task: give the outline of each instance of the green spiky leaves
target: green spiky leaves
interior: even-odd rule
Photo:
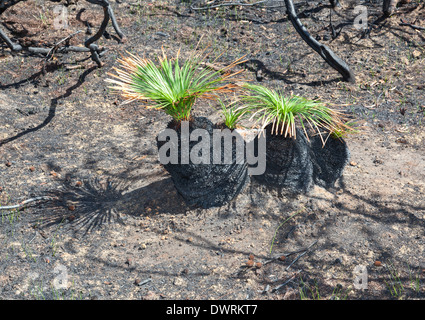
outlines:
[[[246,111],[238,108],[234,105],[239,101],[235,101],[231,103],[227,106],[226,105],[222,100],[218,99],[218,101],[221,107],[221,113],[224,120],[224,124],[230,129],[236,129],[240,121],[245,117],[246,113]]]
[[[156,63],[148,59],[143,59],[131,54],[127,57],[119,60],[121,68],[114,68],[118,75],[112,75],[113,79],[106,80],[114,85],[110,88],[120,91],[127,103],[136,100],[144,100],[152,103],[149,107],[161,110],[172,117],[175,121],[190,120],[192,108],[197,98],[215,99],[214,93],[233,91],[231,90],[238,86],[228,82],[230,78],[241,72],[229,72],[233,67],[241,62],[241,58],[233,62],[229,66],[222,68],[210,68],[205,61],[205,57],[200,54],[193,54],[183,62],[180,61],[178,53],[176,58],[170,59],[163,53],[162,57],[157,58],[160,62]]]
[[[307,99],[303,97],[295,96],[285,97],[281,92],[272,90],[265,87],[257,85],[245,84],[244,87],[247,91],[246,95],[242,96],[242,101],[245,103],[242,109],[251,113],[251,119],[255,119],[262,124],[263,129],[272,122],[272,134],[278,134],[290,137],[296,137],[296,122],[298,121],[308,138],[306,127],[307,125],[316,132],[320,132],[320,128],[324,128],[331,133],[336,131],[341,132],[345,127],[343,117],[340,113],[326,106],[321,102]]]

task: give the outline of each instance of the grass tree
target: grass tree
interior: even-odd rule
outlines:
[[[162,111],[172,117],[173,121],[168,124],[168,129],[174,129],[173,136],[178,139],[178,143],[171,142],[172,136],[157,138],[157,145],[160,156],[165,154],[163,166],[169,172],[177,191],[185,200],[188,205],[196,205],[206,208],[223,205],[234,198],[249,182],[246,163],[215,163],[214,145],[213,141],[214,125],[210,120],[204,117],[196,117],[191,115],[197,99],[217,99],[221,94],[235,91],[239,86],[233,83],[235,76],[243,71],[231,71],[237,64],[241,63],[242,58],[235,60],[225,67],[218,67],[216,61],[209,62],[205,51],[194,51],[185,59],[181,59],[180,50],[174,58],[168,58],[164,52],[153,61],[130,54],[126,57],[119,60],[119,67],[115,68],[116,73],[108,81],[112,84],[112,88],[119,91],[127,102],[139,100],[147,107]],[[202,136],[201,142],[188,138],[186,134],[192,135],[199,128],[203,128],[202,133],[210,136]],[[169,155],[173,154],[174,159],[170,160]]]
[[[272,187],[288,189],[295,192],[308,192],[314,184],[326,187],[332,186],[341,175],[349,157],[349,152],[346,144],[342,138],[351,127],[347,124],[342,113],[328,107],[323,103],[297,96],[285,96],[282,92],[273,90],[260,85],[245,84],[246,93],[241,97],[243,104],[240,108],[251,115],[251,119],[261,124],[261,129],[266,131],[266,159],[267,165],[264,174],[255,178],[261,182]],[[328,139],[331,135],[334,139]]]

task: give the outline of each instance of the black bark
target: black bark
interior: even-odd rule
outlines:
[[[178,136],[178,164],[164,164],[164,168],[169,172],[176,188],[187,204],[207,208],[221,206],[235,198],[248,184],[250,180],[247,163],[240,164],[236,163],[236,151],[235,144],[232,144],[232,155],[234,161],[230,164],[214,164],[213,153],[213,129],[219,129],[206,118],[202,117],[196,117],[190,122],[189,133],[198,128],[207,130],[210,136],[210,155],[209,164],[194,164],[190,158],[188,164],[182,164],[180,161],[182,153],[181,127],[176,127],[174,121],[170,122],[167,127],[176,131]],[[157,136],[157,143],[158,151],[167,141],[159,141]],[[189,145],[189,151],[199,142],[190,140]],[[224,157],[224,150],[222,150],[222,154]]]
[[[349,161],[350,157],[350,152],[346,143],[342,138],[337,138],[329,137],[323,147],[323,137],[324,141],[328,137],[328,132],[322,133],[322,136],[310,134],[310,141],[308,141],[303,130],[296,128],[296,138],[291,138],[271,133],[272,123],[265,128],[266,132],[266,170],[263,175],[253,176],[254,179],[267,186],[273,189],[289,191],[295,193],[306,193],[315,185],[328,189],[334,187],[335,183],[342,175],[345,167]]]
[[[252,176],[258,181],[265,185],[275,189],[284,189],[296,193],[304,193],[309,191],[313,185],[313,167],[310,156],[309,144],[302,130],[296,129],[296,138],[283,137],[285,135],[271,134],[272,124],[270,124],[265,128],[266,134],[266,169],[263,175]]]

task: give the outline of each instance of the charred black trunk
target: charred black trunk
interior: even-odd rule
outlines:
[[[214,152],[213,134],[213,130],[219,128],[210,121],[203,117],[194,118],[189,124],[189,134],[198,129],[203,129],[207,131],[209,136],[209,163],[205,164],[195,164],[189,156],[187,165],[181,162],[182,156],[182,142],[181,138],[182,126],[176,126],[176,122],[170,122],[168,128],[176,131],[178,138],[178,155],[179,163],[175,164],[170,163],[164,164],[164,168],[169,172],[176,188],[179,193],[185,200],[188,205],[194,205],[206,208],[221,206],[235,198],[244,188],[249,182],[248,167],[246,162],[240,163],[236,163],[236,141],[232,140],[231,150],[224,150],[224,142],[221,147],[221,164],[214,164]],[[223,163],[223,159],[225,152],[232,152],[232,163],[228,164]],[[198,141],[189,141],[189,153],[198,143]],[[167,141],[159,141],[157,137],[157,141],[158,151]],[[201,150],[198,153],[199,157],[203,151]]]
[[[297,128],[296,133],[296,138],[283,137],[285,135],[271,134],[272,123],[265,128],[266,134],[266,169],[263,175],[254,176],[256,180],[272,188],[283,189],[297,193],[304,193],[309,191],[313,185],[313,167],[310,156],[309,144],[303,132]]]
[[[342,176],[343,171],[349,160],[350,154],[347,144],[342,138],[337,138],[329,137],[324,146],[321,137],[318,135],[310,136],[309,141],[306,137],[303,130],[296,129],[296,138],[286,138],[282,135],[271,134],[272,125],[271,124],[266,127],[266,169],[264,175],[252,176],[258,181],[267,186],[272,188],[285,190],[296,193],[305,193],[311,190],[314,184],[324,188],[332,188],[337,180]],[[327,138],[327,133],[322,135],[323,139]]]

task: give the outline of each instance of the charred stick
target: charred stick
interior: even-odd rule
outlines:
[[[56,49],[58,50],[56,51],[60,53],[75,52],[90,52],[90,49],[85,47],[69,46],[70,47],[67,46]],[[48,48],[32,47],[24,47],[23,50],[33,53],[38,54],[47,54],[52,50]]]
[[[100,60],[99,52],[99,48],[98,47],[94,42],[100,39],[105,31],[109,21],[110,17],[109,12],[109,8],[108,10],[109,3],[106,2],[108,5],[105,5],[103,1],[101,4],[96,2],[98,4],[102,5],[103,7],[104,14],[104,18],[100,27],[96,34],[88,39],[84,42],[85,47],[90,49],[91,55],[92,60],[96,62],[100,68],[102,64]],[[86,0],[93,3],[94,0]]]
[[[401,23],[398,24],[401,26],[407,26],[415,30],[425,30],[425,27],[417,26],[406,22],[401,19]]]
[[[113,27],[116,32],[121,40],[123,40],[125,36],[119,27],[118,23],[117,22],[113,11],[111,6],[109,4],[108,6],[108,10],[109,14],[112,24]]]
[[[316,241],[308,247],[286,253],[282,253],[278,255],[276,255],[269,260],[265,261],[263,264],[265,265],[271,262],[278,260],[281,256],[287,257],[291,255],[308,251],[310,247],[316,243],[318,241]]]
[[[288,279],[283,283],[272,289],[271,293],[272,291],[272,293],[277,291],[286,285],[290,282],[295,279],[296,275],[294,275]]]
[[[297,258],[293,260],[289,266],[285,269],[286,271],[297,261],[308,252],[310,248],[318,242],[318,240],[317,240],[314,242],[306,248],[306,250],[296,257]]]
[[[82,32],[82,30],[77,30],[79,31],[72,33],[74,34],[69,35],[56,43],[49,51],[46,56],[46,60],[48,60],[53,53],[57,50],[59,45],[64,42],[67,41],[68,41],[74,36]]]
[[[0,38],[4,40],[5,41],[7,46],[13,51],[18,51],[22,50],[22,46],[11,41],[9,37],[5,34],[1,28],[0,29]]]
[[[121,40],[124,38],[124,35],[120,29],[116,20],[114,13],[110,4],[108,0],[85,0],[93,4],[99,5],[103,7],[104,11],[104,19],[102,23],[101,27],[96,35],[85,42],[89,41],[88,45],[97,40],[102,36],[104,31],[105,31],[109,19],[111,20],[113,27]],[[99,34],[100,30],[102,32]]]

